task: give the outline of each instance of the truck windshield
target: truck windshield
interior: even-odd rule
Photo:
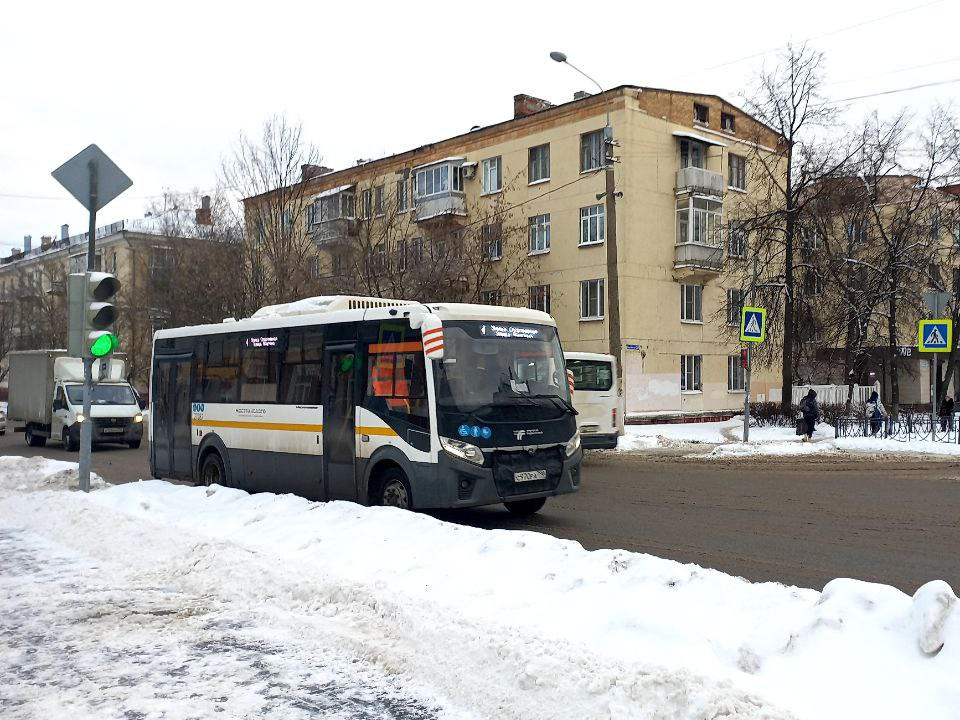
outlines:
[[[130,386],[113,384],[95,384],[93,388],[92,405],[136,405],[137,401]],[[67,385],[66,390],[71,404],[76,406],[83,405],[83,385]]]
[[[549,326],[503,322],[463,321],[444,322],[444,359],[438,362],[437,385],[437,402],[440,407],[462,413],[471,413],[485,406],[526,404],[541,401],[545,404],[558,404],[553,398],[560,398],[562,407],[569,404],[569,396],[562,353],[555,328]]]

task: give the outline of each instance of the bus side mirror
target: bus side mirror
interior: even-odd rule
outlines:
[[[444,340],[442,322],[438,316],[432,315],[423,315],[420,325],[421,334],[425,357],[430,360],[441,360],[444,356]]]

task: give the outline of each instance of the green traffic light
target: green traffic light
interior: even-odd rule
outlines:
[[[119,343],[117,336],[111,333],[104,333],[97,338],[90,346],[90,352],[93,357],[99,358],[109,354],[117,348]]]

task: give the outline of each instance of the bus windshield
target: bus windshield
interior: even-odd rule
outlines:
[[[93,388],[92,405],[134,405],[138,404],[129,385],[117,384],[95,384]],[[83,401],[83,385],[67,385],[66,390],[71,404],[75,406],[82,405]]]
[[[564,360],[555,328],[549,326],[503,322],[467,321],[444,322],[444,359],[438,363],[437,384],[437,403],[442,408],[463,413],[471,413],[487,406],[528,404],[532,402],[557,405],[562,408],[569,407],[569,392],[565,375]]]

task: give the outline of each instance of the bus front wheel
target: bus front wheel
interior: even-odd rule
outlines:
[[[412,506],[409,488],[405,474],[398,468],[389,468],[380,475],[376,504],[384,506],[391,506],[409,510]]]
[[[200,479],[202,485],[210,486],[215,484],[223,486],[226,486],[224,465],[222,460],[217,452],[210,452],[205,456],[201,466]]]
[[[510,501],[503,503],[511,514],[519,516],[526,516],[534,514],[544,507],[547,498],[537,498],[517,501]]]

